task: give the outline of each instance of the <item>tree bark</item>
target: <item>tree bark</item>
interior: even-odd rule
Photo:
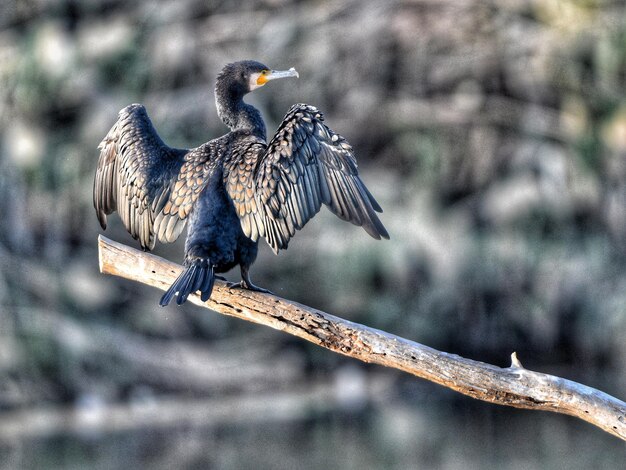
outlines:
[[[304,305],[275,296],[241,289],[229,289],[224,282],[217,281],[210,300],[203,303],[197,295],[189,296],[189,301],[222,314],[269,326],[304,339],[335,352],[367,362],[398,369],[441,385],[471,397],[496,404],[528,409],[550,411],[578,417],[626,441],[626,403],[596,389],[565,379],[525,369],[513,352],[511,367],[503,368],[443,352],[391,334],[348,321]],[[164,290],[172,284],[182,269],[179,265],[99,236],[99,263],[101,272],[140,282]]]

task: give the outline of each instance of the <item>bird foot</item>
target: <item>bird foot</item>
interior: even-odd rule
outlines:
[[[230,288],[240,288],[262,293],[273,294],[272,292],[266,289],[257,286],[251,283],[252,282],[247,282],[243,280],[239,281],[241,282],[231,282],[227,283],[227,287]]]

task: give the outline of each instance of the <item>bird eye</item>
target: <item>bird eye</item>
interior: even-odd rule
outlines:
[[[263,75],[267,75],[269,71],[267,69],[263,69],[265,70],[262,70],[261,74]]]

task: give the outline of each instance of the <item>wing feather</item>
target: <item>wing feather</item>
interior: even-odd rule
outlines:
[[[379,205],[360,179],[352,149],[342,136],[335,133],[324,124],[322,114],[314,107],[299,103],[291,108],[270,143],[266,147],[262,141],[251,139],[248,146],[225,167],[224,177],[226,189],[234,204],[244,233],[255,241],[262,235],[274,251],[286,248],[291,237],[309,221],[320,209],[322,204],[327,205],[331,211],[341,218],[363,227],[373,238],[389,238],[388,233],[376,214],[382,211]]]
[[[139,104],[133,104],[121,110],[117,121],[98,147],[101,151],[94,181],[93,201],[101,227],[106,228],[108,215],[116,210],[130,234],[139,241],[143,249],[152,249],[158,239],[164,242],[174,241],[180,234],[193,204],[206,183],[207,161],[207,145],[191,151],[171,148],[163,143],[153,126],[144,107]]]

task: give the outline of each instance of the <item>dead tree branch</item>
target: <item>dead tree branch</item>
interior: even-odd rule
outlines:
[[[218,280],[210,300],[204,304],[196,295],[189,297],[189,301],[220,313],[268,326],[296,336],[331,350],[363,361],[401,370],[444,386],[471,397],[496,404],[528,409],[550,411],[578,417],[626,441],[626,403],[596,389],[565,379],[525,369],[513,352],[511,367],[503,368],[445,353],[391,334],[342,319],[304,305],[275,296],[237,289],[230,289]],[[179,265],[112,241],[99,236],[99,260],[101,272],[140,282],[164,290],[168,288],[182,270]]]

